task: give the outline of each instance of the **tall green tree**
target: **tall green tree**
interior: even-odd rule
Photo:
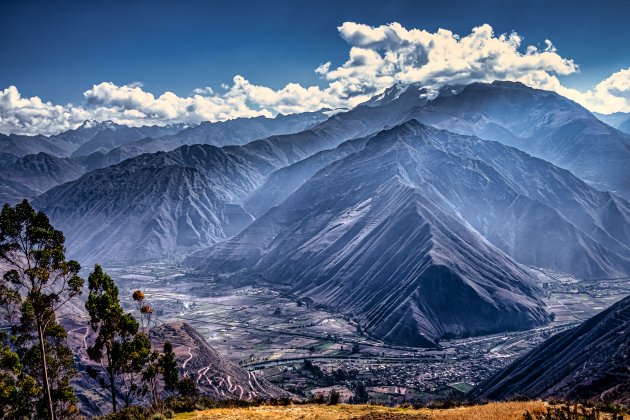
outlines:
[[[145,377],[145,373],[153,354],[149,338],[142,331],[135,334],[130,342],[122,348],[123,352],[123,358],[126,362],[122,371],[122,378],[123,384],[122,391],[125,406],[129,406],[137,396],[145,396],[149,390]]]
[[[117,400],[120,389],[124,384],[123,375],[131,369],[135,337],[138,333],[139,325],[133,315],[124,312],[119,300],[119,290],[110,276],[105,273],[98,263],[88,278],[88,285],[89,295],[85,306],[90,316],[90,326],[97,336],[93,345],[88,348],[88,355],[90,359],[99,362],[103,368],[107,380],[102,380],[101,385],[109,390],[113,411],[117,412]]]
[[[11,347],[10,339],[8,334],[4,332],[0,332],[0,418],[5,419],[15,419],[32,417],[34,413],[34,406],[38,397],[41,393],[41,388],[38,387],[35,379],[26,373],[23,365],[18,354]]]
[[[78,401],[71,383],[72,378],[76,375],[72,351],[66,344],[67,334],[65,329],[57,323],[53,312],[47,313],[43,321],[44,325],[43,334],[46,345],[46,363],[49,381],[49,390],[53,404],[54,417],[60,418],[72,415],[78,414]],[[42,364],[40,350],[37,344],[37,332],[35,309],[30,299],[26,298],[22,306],[19,326],[14,326],[15,341],[18,353],[24,366],[24,371],[35,378],[41,372],[40,368]],[[49,411],[46,400],[40,399],[37,405],[37,411],[40,417],[46,416]]]
[[[75,261],[67,261],[65,255],[65,239],[62,232],[53,227],[44,213],[35,211],[26,199],[15,206],[4,205],[0,214],[0,258],[10,269],[2,277],[0,289],[5,295],[9,292],[15,300],[14,305],[20,308],[20,325],[17,331],[25,368],[33,376],[37,378],[44,392],[41,416],[55,419],[55,408],[62,410],[76,398],[72,389],[66,386],[69,382],[68,375],[72,376],[72,369],[67,368],[67,352],[64,344],[65,332],[56,320],[56,312],[71,299],[81,293],[83,281],[79,275],[80,265]],[[55,365],[51,372],[49,362]],[[65,402],[58,398],[66,398]],[[53,382],[55,386],[53,395]]]
[[[168,392],[176,391],[179,383],[179,373],[177,367],[174,350],[171,343],[167,341],[163,346],[163,353],[160,357],[159,363],[164,385],[164,390]]]

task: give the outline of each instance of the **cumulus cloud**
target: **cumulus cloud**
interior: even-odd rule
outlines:
[[[443,28],[433,32],[420,29],[408,29],[396,22],[375,27],[347,21],[338,28],[341,38],[349,44],[348,59],[338,66],[327,60],[313,70],[324,82],[322,86],[305,86],[292,82],[279,89],[258,85],[237,74],[229,84],[222,83],[220,92],[206,86],[194,89],[191,95],[182,97],[168,91],[158,95],[145,91],[140,81],[121,86],[108,82],[100,83],[85,91],[83,103],[62,105],[43,101],[39,97],[23,98],[14,85],[0,91],[0,133],[52,134],[78,126],[84,119],[109,120],[134,126],[186,122],[217,121],[240,117],[267,116],[317,110],[323,108],[347,108],[355,106],[395,83],[419,83],[435,87],[446,84],[463,84],[501,80],[519,81],[533,87],[555,91],[576,101],[590,109],[599,112],[630,111],[630,69],[618,71],[586,92],[564,87],[558,78],[578,72],[580,67],[571,59],[561,56],[551,40],[543,40],[542,45],[526,45],[518,33],[495,34],[491,25],[481,25],[462,36]]]
[[[630,67],[614,73],[609,77],[597,84],[594,88],[584,92],[559,86],[555,90],[559,93],[581,104],[592,111],[603,113],[624,112],[630,112]]]
[[[0,92],[0,133],[35,134],[50,134],[74,128],[90,117],[90,113],[81,108],[70,105],[55,105],[50,102],[44,102],[39,97],[23,98],[15,86],[10,86]]]
[[[523,39],[516,33],[496,35],[490,25],[486,24],[473,28],[470,34],[463,37],[442,28],[434,32],[418,29],[407,29],[396,23],[376,27],[350,22],[346,22],[338,28],[341,35],[351,46],[349,59],[341,66],[335,69],[320,69],[320,73],[328,80],[341,82],[347,92],[371,94],[395,82],[406,83],[419,83],[436,86],[447,84],[465,84],[482,81],[505,80],[520,81],[536,87],[548,87],[558,75],[568,75],[577,71],[578,67],[573,61],[559,55],[550,40],[545,40],[545,48],[540,50],[535,46],[522,47]]]

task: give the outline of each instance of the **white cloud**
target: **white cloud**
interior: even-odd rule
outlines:
[[[581,92],[577,90],[560,87],[556,89],[559,93],[581,104],[590,110],[602,113],[625,112],[630,112],[630,68],[613,73],[611,76],[597,84],[594,88],[585,92]]]
[[[477,81],[510,80],[522,82],[532,87],[553,90],[574,100],[592,110],[601,112],[630,111],[630,69],[618,71],[586,92],[564,87],[558,77],[570,75],[580,70],[573,60],[561,56],[551,41],[545,39],[542,46],[524,45],[523,38],[515,32],[497,35],[487,23],[474,28],[463,37],[443,28],[433,32],[420,29],[408,29],[396,22],[375,27],[347,21],[338,28],[340,35],[350,46],[348,59],[336,67],[328,60],[314,70],[327,84],[323,87],[289,83],[280,90],[254,84],[240,75],[234,77],[231,84],[221,84],[221,93],[207,87],[195,88],[190,96],[181,97],[169,91],[158,96],[144,90],[142,83],[136,82],[121,86],[108,82],[99,83],[84,92],[84,102],[79,105],[58,105],[42,101],[39,97],[23,98],[15,86],[0,91],[0,133],[51,134],[78,126],[84,119],[109,120],[130,125],[164,124],[176,122],[215,121],[241,117],[310,111],[326,108],[353,107],[394,83],[421,83],[435,87],[445,84],[466,84]]]
[[[214,95],[215,92],[214,91],[211,87],[203,87],[199,88],[195,88],[193,91],[194,94],[202,96],[209,96]]]
[[[429,85],[456,84],[466,84],[478,81],[515,80],[539,87],[546,85],[558,75],[568,75],[577,71],[579,67],[571,60],[560,56],[551,42],[545,39],[546,47],[541,51],[534,46],[522,48],[522,39],[517,33],[495,35],[491,26],[486,24],[473,28],[470,34],[463,37],[441,28],[434,33],[418,29],[407,29],[396,23],[375,27],[349,22],[339,26],[340,35],[351,45],[349,60],[336,69],[319,72],[328,80],[341,82],[351,92],[360,93],[362,89],[367,93],[372,93],[396,82],[409,83],[421,83]]]
[[[55,105],[49,102],[44,102],[38,97],[22,98],[16,86],[10,86],[0,92],[0,133],[37,134],[50,134],[74,128],[82,122],[90,118],[90,113],[81,108],[70,105]]]

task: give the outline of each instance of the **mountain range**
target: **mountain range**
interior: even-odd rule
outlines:
[[[63,153],[54,157],[48,152],[21,157],[11,152],[16,136],[2,148],[4,196],[16,201],[20,196],[35,197],[33,205],[45,211],[67,238],[68,255],[85,263],[102,262],[133,263],[187,255],[186,264],[201,271],[251,273],[277,287],[354,318],[368,334],[395,344],[436,347],[440,339],[535,327],[548,322],[538,285],[546,279],[527,266],[547,268],[591,279],[627,276],[630,271],[630,168],[630,136],[606,124],[585,109],[560,95],[509,82],[435,88],[396,85],[353,109],[211,123],[180,129],[175,133],[138,138],[139,130],[86,127],[60,136]],[[52,150],[50,137],[40,143]]]
[[[3,182],[3,187],[0,191],[0,202],[14,203],[24,198],[31,199],[57,185],[74,180],[85,173],[97,169],[101,169],[145,153],[172,150],[182,145],[205,144],[219,145],[240,144],[273,135],[299,132],[316,124],[327,117],[327,111],[289,115],[280,115],[275,118],[242,118],[223,122],[209,123],[189,127],[183,123],[161,127],[157,126],[129,127],[108,121],[101,123],[88,121],[75,130],[70,130],[55,136],[0,136],[0,178]],[[24,159],[22,163],[15,164],[18,159]]]

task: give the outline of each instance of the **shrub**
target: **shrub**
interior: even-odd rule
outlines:
[[[337,390],[333,389],[330,393],[329,398],[329,405],[337,405],[340,401],[340,394]]]

